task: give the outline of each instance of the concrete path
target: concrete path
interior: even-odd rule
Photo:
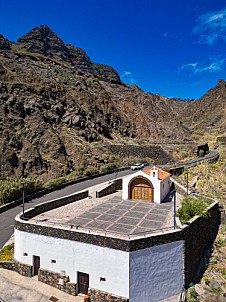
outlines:
[[[51,297],[58,298],[54,301],[63,302],[84,302],[84,298],[80,297],[74,297],[59,290],[53,287],[47,285],[37,280],[37,276],[30,278],[25,277],[18,274],[18,273],[0,268],[0,297],[6,302],[49,302]]]

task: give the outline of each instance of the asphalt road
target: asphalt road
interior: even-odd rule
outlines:
[[[76,192],[87,189],[92,186],[112,180],[119,177],[122,177],[135,172],[128,169],[123,171],[118,172],[99,177],[66,187],[63,189],[52,192],[43,196],[39,198],[34,199],[26,203],[25,204],[25,210],[43,202],[75,193]],[[22,205],[18,206],[0,214],[0,250],[9,239],[14,231],[14,219],[16,215],[22,211]],[[178,164],[177,167],[188,164],[191,165],[197,162],[207,159],[212,158],[219,153],[215,151],[210,150],[209,154],[204,157],[199,158]]]
[[[69,186],[64,188],[60,190],[55,191],[45,195],[39,198],[34,199],[26,203],[25,204],[25,210],[43,202],[75,193],[76,192],[87,189],[92,186],[112,180],[118,177],[122,177],[135,172],[130,170],[120,171],[121,172],[114,173],[99,177]],[[10,238],[14,231],[14,219],[16,215],[22,211],[22,204],[20,205],[0,214],[0,250],[4,245]],[[26,195],[26,190],[25,193]]]

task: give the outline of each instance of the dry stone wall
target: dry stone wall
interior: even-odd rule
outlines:
[[[75,283],[71,282],[70,281],[69,276],[61,274],[51,271],[43,269],[40,268],[38,272],[38,280],[49,285],[61,290],[71,295],[76,296],[77,292],[77,287]],[[59,281],[59,280],[61,280],[61,285]]]
[[[91,288],[89,288],[88,293],[91,302],[100,302],[98,301],[105,302],[129,302],[129,299],[117,296],[112,295],[106,292],[98,290]]]
[[[11,270],[17,272],[22,275],[28,277],[32,277],[32,266],[27,264],[22,263],[15,261],[0,261],[0,268]]]
[[[126,145],[109,145],[107,146],[113,154],[117,154],[121,157],[127,157],[131,156],[144,158],[148,157],[152,159],[153,159],[155,164],[163,165],[168,163],[168,162],[172,160],[172,157],[165,151],[159,146],[153,146],[155,145],[147,146]]]

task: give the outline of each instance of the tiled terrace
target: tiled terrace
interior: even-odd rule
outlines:
[[[152,203],[150,201],[134,200],[123,200],[117,196],[113,197],[109,197],[109,199],[101,204],[90,209],[82,214],[66,222],[72,225],[77,225],[86,228],[128,234],[132,234],[154,230],[166,227],[167,218],[171,212],[173,205],[173,201],[160,204]]]

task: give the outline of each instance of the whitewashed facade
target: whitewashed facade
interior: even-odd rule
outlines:
[[[177,294],[181,291],[183,284],[183,241],[179,241],[130,252],[85,243],[24,232],[19,230],[15,230],[15,259],[20,262],[32,265],[34,256],[40,256],[40,268],[55,272],[62,273],[62,271],[70,277],[70,281],[77,283],[77,272],[83,272],[89,275],[89,287],[106,292],[110,294],[127,298],[132,302],[156,302],[160,300]]]
[[[165,198],[170,191],[170,174],[165,172],[163,170],[154,167],[150,169],[141,170],[125,177],[122,180],[122,199],[126,200],[130,199],[129,192],[129,185],[133,179],[137,179],[137,178],[141,177],[150,181],[153,186],[154,196],[154,200],[152,200],[156,203],[161,203]],[[164,176],[162,180],[159,176],[159,175],[161,172]]]

